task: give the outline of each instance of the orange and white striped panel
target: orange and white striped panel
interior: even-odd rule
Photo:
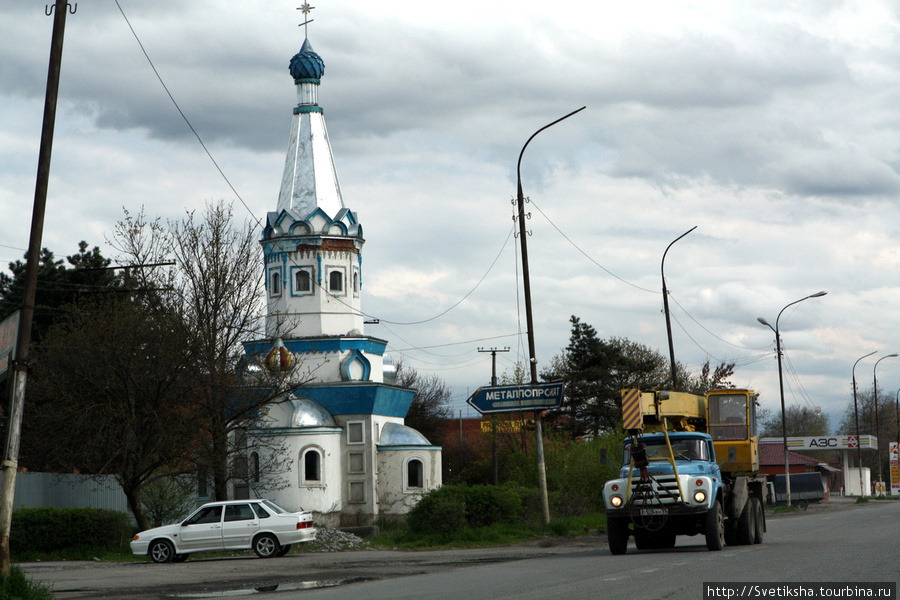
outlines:
[[[634,429],[643,429],[641,405],[641,390],[634,388],[622,390],[622,402],[623,426],[625,430]]]

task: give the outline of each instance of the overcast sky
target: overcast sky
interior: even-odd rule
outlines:
[[[900,185],[900,4],[876,0],[555,2],[490,0],[473,4],[323,0],[315,2],[308,37],[327,67],[319,90],[346,205],[357,212],[365,230],[363,308],[381,322],[365,332],[389,341],[390,356],[453,385],[456,405],[491,377],[490,355],[477,349],[511,348],[497,357],[500,374],[527,356],[518,239],[512,236],[517,156],[532,132],[578,108],[588,108],[536,136],[522,159],[522,182],[530,214],[528,244],[539,366],[566,347],[572,314],[595,327],[600,337],[625,337],[668,355],[659,263],[668,244],[696,225],[666,256],[676,358],[696,369],[707,360],[737,362],[733,383],[757,390],[763,407],[780,410],[774,335],[757,317],[773,323],[784,305],[823,289],[829,293],[785,309],[779,323],[785,350],[785,402],[822,408],[835,426],[851,397],[851,370],[858,357],[878,350],[855,369],[860,389],[871,389],[875,359],[900,350],[898,192]],[[114,0],[81,0],[68,20],[43,244],[63,258],[83,240],[113,255],[105,239],[126,210],[174,220],[210,201],[232,200],[239,219],[260,219],[276,207],[295,95],[287,63],[303,42],[299,2],[248,0],[240,2],[118,1],[165,84],[241,198],[231,190],[171,102]],[[21,258],[28,243],[52,24],[41,2],[2,0],[0,9],[0,264]],[[899,357],[877,366],[879,388],[892,398],[900,387]]]

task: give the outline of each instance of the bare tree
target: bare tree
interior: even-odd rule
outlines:
[[[451,393],[445,381],[435,375],[422,376],[414,369],[398,362],[396,368],[396,384],[402,387],[415,389],[415,395],[404,423],[422,433],[432,443],[439,444],[446,429],[446,421],[451,417],[451,411],[449,406]]]
[[[305,383],[298,377],[299,365],[288,373],[271,373],[264,368],[262,357],[245,357],[242,342],[262,335],[264,288],[261,251],[257,242],[253,223],[248,221],[238,228],[234,225],[231,205],[222,202],[207,205],[201,216],[189,211],[184,219],[163,226],[159,220],[148,221],[142,213],[136,217],[128,216],[118,226],[113,244],[125,260],[137,265],[160,264],[171,258],[177,264],[173,270],[163,266],[139,269],[146,286],[155,285],[173,306],[177,306],[188,331],[183,342],[190,354],[195,384],[184,402],[194,418],[194,439],[185,449],[191,452],[201,472],[206,472],[212,483],[212,496],[216,499],[227,499],[229,482],[248,480],[245,431],[252,429],[265,414],[267,405],[285,400],[288,392]],[[288,467],[278,451],[277,438],[264,437],[253,444],[270,444],[268,451],[260,453],[268,462],[261,470],[282,472]]]
[[[819,410],[806,406],[793,405],[785,408],[784,423],[788,436],[823,436],[828,435],[830,429],[828,416]],[[775,411],[768,410],[762,415],[758,415],[761,428],[760,437],[776,437],[781,438],[783,434],[783,426],[781,410]]]

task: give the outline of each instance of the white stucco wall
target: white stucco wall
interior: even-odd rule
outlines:
[[[441,449],[433,447],[407,448],[400,449],[380,448],[377,455],[379,478],[378,484],[379,512],[385,515],[399,515],[406,514],[418,501],[421,496],[428,491],[440,487],[442,483],[441,462]],[[423,485],[419,487],[411,487],[407,478],[407,467],[410,460],[420,460],[423,464]]]

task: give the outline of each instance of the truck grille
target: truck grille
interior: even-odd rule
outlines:
[[[633,506],[658,505],[661,503],[667,505],[672,505],[681,502],[679,492],[677,481],[675,475],[662,475],[651,477],[650,483],[632,482],[632,494],[630,502]]]

